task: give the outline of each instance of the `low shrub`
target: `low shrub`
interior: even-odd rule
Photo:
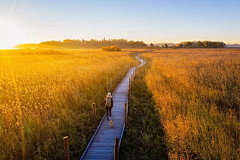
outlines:
[[[103,45],[102,49],[104,51],[121,51],[121,49],[116,45],[112,46],[108,46],[104,47]]]

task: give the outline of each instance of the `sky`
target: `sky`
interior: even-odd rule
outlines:
[[[37,43],[48,40],[79,39],[97,39],[122,38],[136,40],[141,40],[147,43],[152,43],[179,42],[189,40],[212,40],[223,41],[229,44],[236,43],[240,43],[240,0],[0,0],[0,44],[11,45],[18,43]]]

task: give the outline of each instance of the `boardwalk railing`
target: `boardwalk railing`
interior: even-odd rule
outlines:
[[[114,159],[118,160],[119,158],[119,150],[123,135],[125,130],[127,130],[127,125],[128,103],[128,99],[130,95],[131,91],[131,85],[133,80],[135,76],[136,70],[139,67],[143,66],[146,63],[138,57],[136,57],[141,63],[131,68],[128,67],[129,69],[125,76],[113,91],[113,100],[114,106],[112,109],[112,117],[110,117],[113,121],[113,127],[109,127],[108,125],[109,121],[107,121],[106,114],[106,112],[95,132],[82,155],[80,160],[87,159]],[[116,83],[118,77],[116,73]],[[110,89],[108,84],[108,90]],[[112,79],[111,82],[112,84]]]

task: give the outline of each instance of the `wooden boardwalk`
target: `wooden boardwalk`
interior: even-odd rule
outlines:
[[[119,145],[120,147],[122,137],[123,135],[125,122],[124,105],[126,102],[128,105],[128,97],[129,79],[135,69],[135,67],[131,67],[125,76],[115,89],[113,93],[113,103],[114,107],[112,109],[112,117],[109,118],[114,120],[113,121],[113,126],[111,129],[107,120],[106,113],[104,116],[93,136],[83,154],[80,160],[100,159],[109,160],[114,159],[114,149],[115,137],[119,138],[120,140]],[[137,57],[136,57],[141,63],[137,66],[139,67],[143,66],[145,63],[144,61]]]

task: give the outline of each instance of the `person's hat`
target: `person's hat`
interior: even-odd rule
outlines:
[[[107,97],[113,98],[112,97],[110,91],[107,95]]]

